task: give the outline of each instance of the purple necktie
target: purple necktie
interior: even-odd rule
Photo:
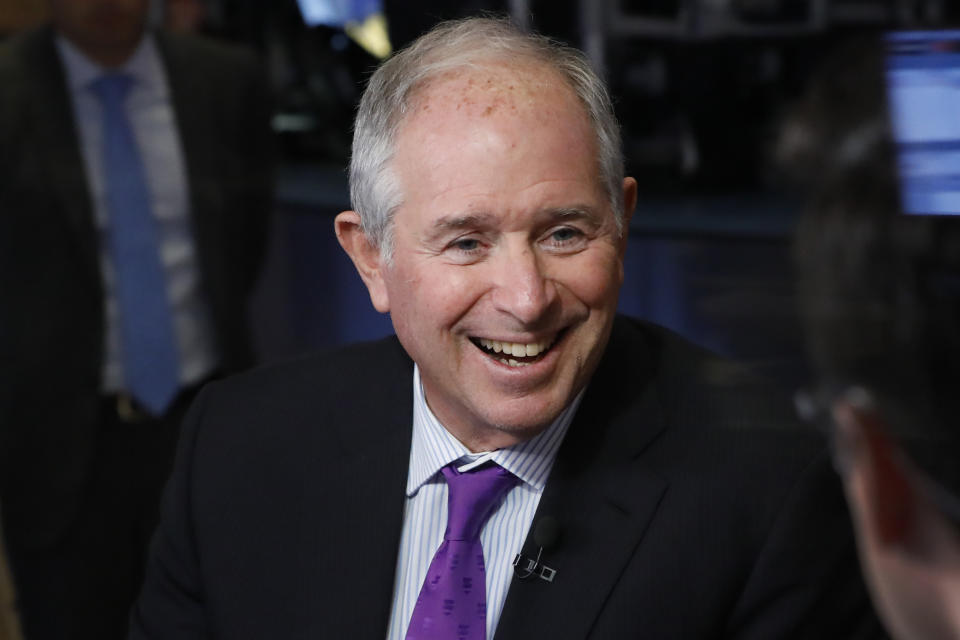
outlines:
[[[518,483],[518,478],[498,465],[493,464],[460,474],[453,464],[443,468],[442,472],[448,485],[448,519],[443,541],[430,564],[407,630],[406,640],[486,640],[486,585],[483,553],[479,535],[483,526],[509,490]]]

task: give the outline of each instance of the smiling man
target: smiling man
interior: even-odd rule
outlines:
[[[381,312],[390,313],[397,337],[263,370],[212,386],[197,400],[187,424],[143,593],[133,615],[134,638],[388,638],[392,640],[522,638],[873,638],[874,624],[860,580],[838,485],[815,434],[795,429],[769,407],[769,391],[751,388],[740,372],[661,329],[616,315],[628,222],[636,201],[636,182],[624,177],[618,127],[604,86],[579,54],[490,18],[443,24],[383,65],[370,80],[357,116],[351,172],[353,209],[336,217],[336,232]]]
[[[395,209],[389,258],[384,260],[382,243],[366,236],[361,214],[347,211],[337,219],[337,235],[357,265],[378,311],[390,312],[399,341],[417,364],[429,408],[452,435],[473,451],[491,451],[524,442],[544,429],[583,388],[597,365],[610,332],[622,277],[623,227],[637,200],[634,179],[617,179],[615,194],[599,179],[598,142],[579,99],[559,73],[531,62],[507,66],[495,59],[467,74],[458,69],[438,73],[430,88],[411,98],[410,114],[398,132],[390,172],[404,189]]]

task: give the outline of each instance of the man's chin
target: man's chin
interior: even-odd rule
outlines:
[[[521,407],[517,407],[514,411],[505,410],[488,413],[484,418],[486,426],[483,430],[484,439],[497,445],[484,450],[499,449],[522,443],[535,437],[547,429],[556,419],[564,409],[565,405],[549,406],[538,406],[535,411],[526,410],[520,411]]]
[[[485,451],[513,446],[536,437],[550,426],[577,395],[577,385],[571,379],[559,380],[554,378],[529,390],[526,385],[512,380],[493,380],[475,376],[457,390],[458,399],[451,403],[436,402],[436,398],[451,398],[453,394],[434,394],[424,378],[424,388],[428,405],[447,430],[474,451]]]
[[[460,441],[472,452],[476,453],[504,449],[523,443],[535,437],[544,431],[548,425],[538,425],[534,426],[509,424],[490,425],[482,431],[464,435],[464,437],[457,436]]]

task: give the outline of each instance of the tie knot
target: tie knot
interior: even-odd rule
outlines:
[[[108,73],[101,76],[91,83],[90,86],[104,105],[113,106],[122,104],[128,93],[133,83],[133,79],[129,74],[123,73]]]
[[[508,471],[498,465],[492,463],[464,473],[458,472],[453,464],[443,467],[442,472],[448,485],[448,519],[445,540],[477,540],[482,527],[509,490],[518,484],[518,478]]]

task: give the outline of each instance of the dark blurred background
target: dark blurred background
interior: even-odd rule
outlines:
[[[261,358],[271,360],[330,345],[389,334],[390,319],[373,311],[360,281],[333,236],[333,216],[349,206],[346,173],[353,111],[367,76],[387,50],[400,48],[440,20],[484,12],[511,15],[517,22],[582,49],[609,81],[621,123],[629,172],[640,181],[641,198],[631,226],[621,310],[664,324],[698,343],[751,364],[790,385],[804,381],[795,313],[788,240],[803,198],[785,187],[773,163],[772,152],[780,119],[819,62],[849,35],[898,28],[946,27],[960,23],[960,3],[949,0],[501,0],[168,0],[155,2],[156,26],[198,32],[249,46],[261,54],[277,96],[273,125],[281,152],[272,246],[253,309]],[[5,36],[44,20],[45,3],[34,0],[0,0],[0,35]]]

